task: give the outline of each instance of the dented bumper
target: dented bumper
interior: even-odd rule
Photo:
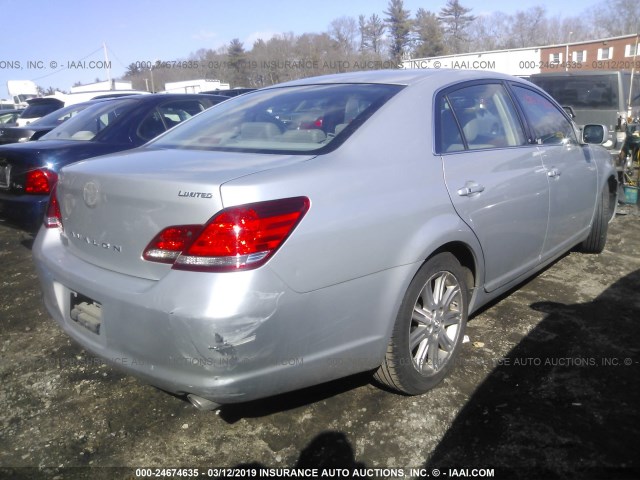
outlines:
[[[393,271],[309,293],[297,293],[291,289],[269,268],[233,273],[215,274],[169,270],[161,280],[150,280],[127,276],[92,265],[68,253],[55,230],[43,229],[36,238],[33,253],[47,309],[58,324],[83,347],[115,366],[137,376],[158,387],[177,394],[195,394],[221,404],[246,401],[296,389],[373,368],[380,364],[387,341],[389,318],[375,298],[369,306],[344,304],[375,287],[372,282],[394,282]],[[334,315],[331,310],[338,305],[341,315]],[[354,320],[348,319],[351,308]]]

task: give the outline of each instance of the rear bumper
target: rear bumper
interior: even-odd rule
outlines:
[[[48,204],[49,195],[16,195],[0,191],[0,218],[22,227],[32,232],[36,232],[41,224]]]
[[[393,285],[402,287],[408,266],[390,270],[304,294],[290,290],[267,266],[253,271],[221,274],[190,272],[171,270],[159,281],[141,279],[98,268],[68,253],[56,229],[41,229],[32,249],[47,309],[58,324],[82,346],[110,363],[163,389],[178,394],[195,394],[221,404],[246,401],[297,389],[377,367],[383,358],[397,307],[396,294],[388,288]],[[70,313],[73,293],[101,303],[100,333],[96,334],[72,319]]]

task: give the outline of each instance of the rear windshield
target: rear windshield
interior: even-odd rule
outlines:
[[[46,115],[31,123],[29,127],[38,126],[56,126],[76,115],[78,113],[92,104],[77,104],[56,110]]]
[[[263,153],[319,153],[336,147],[354,131],[382,105],[403,87],[395,85],[363,84],[333,84],[277,88],[261,90],[233,98],[220,104],[153,141],[148,145],[159,148],[175,148],[232,151],[247,151]]]
[[[110,100],[98,103],[86,108],[55,128],[39,139],[40,141],[49,140],[65,140],[88,141],[92,140],[97,134],[113,124],[130,110],[137,104],[137,100],[125,99],[121,100]]]
[[[30,105],[21,113],[21,118],[39,118],[44,116],[59,109],[63,106],[62,102],[45,102],[47,103],[42,103]]]

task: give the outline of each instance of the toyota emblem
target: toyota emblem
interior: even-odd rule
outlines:
[[[99,190],[98,186],[95,182],[91,181],[85,184],[83,190],[83,198],[86,205],[91,208],[96,206],[98,202],[99,198]]]

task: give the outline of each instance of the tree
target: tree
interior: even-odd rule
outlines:
[[[38,95],[41,96],[48,96],[55,95],[56,92],[65,93],[69,93],[51,86],[47,87],[46,89],[40,86],[37,86]]]
[[[403,0],[389,0],[388,9],[384,12],[387,16],[385,20],[388,27],[391,38],[390,54],[392,58],[397,64],[401,63],[403,54],[411,39],[412,22],[410,18],[410,11],[404,8]]]
[[[436,15],[432,12],[419,8],[414,22],[415,40],[416,45],[413,53],[414,57],[421,58],[442,55],[445,49],[443,31],[438,19]]]
[[[633,0],[608,0],[593,6],[590,10],[592,17],[590,22],[593,26],[597,37],[610,37],[636,33],[640,32],[640,2]]]
[[[367,50],[370,50],[377,54],[381,52],[382,48],[383,38],[386,28],[385,24],[379,16],[375,14],[372,14],[367,21],[363,15],[359,15],[359,29],[361,38],[360,49],[361,53]]]
[[[514,48],[522,48],[541,45],[545,43],[543,39],[547,36],[547,32],[546,25],[547,25],[546,12],[543,7],[537,6],[524,11],[519,11],[512,17],[511,26],[509,33],[511,40],[509,47]]]
[[[546,34],[542,39],[542,43],[537,45],[550,45],[594,39],[593,33],[588,25],[579,17],[574,17],[562,18],[554,17],[549,19],[546,25]]]
[[[242,42],[235,37],[230,43],[227,49],[227,62],[229,66],[228,79],[229,83],[231,83],[233,87],[240,86],[242,87],[247,86],[247,64],[245,52]]]
[[[501,12],[494,12],[490,14],[478,16],[469,26],[467,30],[469,41],[470,51],[489,51],[507,48],[509,40],[509,22],[511,17]]]
[[[348,54],[353,53],[356,49],[356,39],[358,32],[358,26],[352,17],[343,16],[332,21],[330,25],[329,32],[330,36],[338,45],[343,54]]]
[[[444,24],[445,36],[451,53],[463,53],[463,44],[468,42],[465,30],[469,24],[475,20],[475,16],[468,14],[473,9],[464,7],[460,4],[458,0],[448,0],[446,6],[441,9],[439,17],[440,21]]]
[[[123,78],[128,79],[132,79],[141,74],[144,71],[140,68],[139,64],[134,63],[130,63],[127,68],[123,76]]]

